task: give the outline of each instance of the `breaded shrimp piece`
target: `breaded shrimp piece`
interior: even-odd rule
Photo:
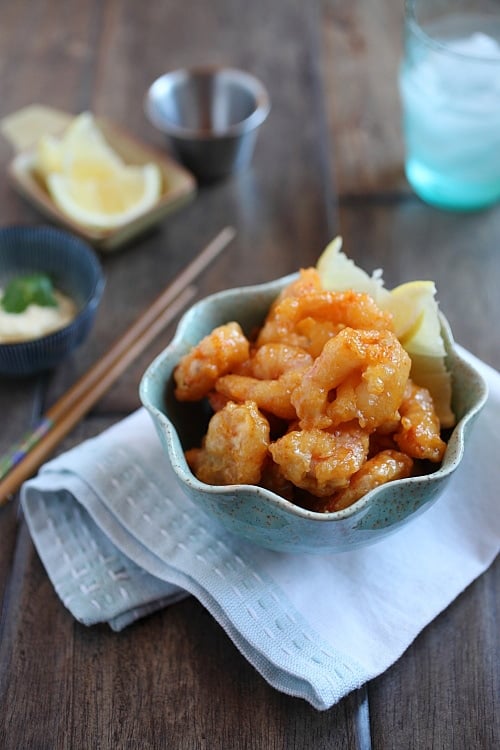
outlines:
[[[314,359],[304,349],[294,346],[279,342],[274,342],[264,345],[258,348],[253,355],[251,361],[251,374],[256,378],[263,380],[268,380],[277,379],[287,371],[303,369],[312,365]]]
[[[289,297],[298,297],[310,293],[323,290],[323,285],[319,274],[316,268],[312,267],[299,269],[299,276],[284,288],[273,303],[270,309],[270,314],[272,314],[275,306],[279,304],[282,299]]]
[[[245,361],[249,355],[249,343],[243,333],[239,323],[231,322],[215,329],[205,337],[183,357],[174,372],[174,379],[176,384],[175,395],[179,401],[196,401],[206,396],[213,388],[218,377],[230,371],[235,366]]]
[[[432,398],[428,390],[415,384],[410,379],[407,384],[402,402],[399,408],[401,419],[399,426],[394,435],[394,439],[400,450],[415,458],[428,460],[437,463],[441,462],[447,445],[440,437],[440,423],[435,411]]]
[[[244,484],[259,484],[264,462],[268,453],[269,439],[269,424],[254,402],[239,404],[228,402],[224,408],[214,414],[209,422],[208,429],[201,448],[196,448],[186,451],[186,458],[192,470],[200,481],[213,485]]]
[[[361,467],[366,458],[369,445],[368,434],[355,424],[344,425],[330,432],[317,429],[291,431],[270,445],[269,450],[274,460],[279,466],[284,477],[300,488],[305,490],[318,497],[329,496],[336,490],[347,485],[351,476]]]
[[[318,321],[329,321],[333,323],[359,329],[393,329],[393,321],[391,313],[381,310],[369,294],[350,290],[337,292],[325,291],[304,294],[299,297],[286,297],[276,307],[274,315],[288,321],[293,325],[307,317],[311,317]]]
[[[384,450],[365,462],[362,466],[351,478],[347,487],[338,491],[329,499],[315,509],[325,512],[337,511],[348,507],[358,500],[371,490],[385,483],[410,476],[413,464],[413,460],[405,454],[394,450]]]
[[[295,327],[294,333],[289,336],[291,343],[295,340],[313,359],[317,358],[323,349],[327,341],[338,333],[344,326],[328,321],[318,321],[311,317],[306,317],[298,322]]]
[[[280,466],[277,464],[269,457],[264,465],[260,482],[260,486],[273,492],[290,501],[293,501],[294,497],[294,486],[289,480],[285,478]]]
[[[299,332],[300,322],[310,317],[318,323],[327,323],[339,330],[344,327],[364,329],[393,330],[393,318],[389,312],[381,310],[370,295],[350,290],[337,292],[323,290],[305,293],[299,296],[286,296],[274,305],[257,339],[257,345],[273,341],[286,339],[293,343],[293,338],[297,336],[297,344],[302,345]]]
[[[276,380],[261,380],[252,377],[234,374],[229,374],[219,378],[216,382],[215,388],[218,393],[233,401],[242,402],[249,400],[255,401],[259,409],[286,420],[295,420],[297,415],[291,401],[291,394],[300,382],[302,375],[302,370],[289,370]]]
[[[213,412],[217,412],[224,408],[230,399],[221,394],[214,390],[211,390],[207,395],[207,399],[210,406]]]
[[[358,420],[361,427],[371,430],[384,423],[395,418],[402,399],[411,364],[410,359],[393,332],[382,330],[357,330],[347,327],[326,343],[322,352],[310,369],[305,371],[301,383],[292,393],[291,400],[296,410],[302,428],[308,429],[312,427],[325,428],[354,419]],[[340,389],[338,407],[336,403],[335,389]],[[345,380],[347,385],[342,389]]]
[[[306,294],[323,291],[323,287],[319,274],[315,268],[311,267],[309,268],[300,270],[298,278],[284,288],[272,304],[257,338],[257,345],[259,346],[265,343],[276,341],[289,341],[289,343],[295,343],[300,346],[299,338],[295,341],[289,338],[292,334],[290,325],[283,321],[277,312],[282,301],[290,298],[294,299]]]

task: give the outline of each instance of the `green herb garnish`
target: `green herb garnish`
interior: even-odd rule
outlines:
[[[31,304],[36,304],[45,307],[56,307],[58,303],[54,295],[54,288],[51,280],[48,275],[41,273],[34,273],[28,275],[17,277],[10,281],[0,302],[4,310],[9,313],[22,313]]]

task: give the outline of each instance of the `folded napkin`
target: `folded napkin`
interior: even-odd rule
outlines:
[[[490,397],[473,429],[464,460],[441,498],[430,509],[396,533],[371,546],[344,553],[321,556],[272,552],[235,538],[193,504],[176,483],[147,412],[143,408],[97,437],[91,439],[45,465],[37,477],[23,484],[22,506],[34,542],[59,597],[76,619],[88,625],[106,621],[116,630],[191,593],[210,611],[244,655],[272,686],[288,694],[301,697],[319,709],[325,709],[393,664],[425,626],[492,563],[500,548],[498,429],[500,422],[500,374],[467,354],[488,381]]]

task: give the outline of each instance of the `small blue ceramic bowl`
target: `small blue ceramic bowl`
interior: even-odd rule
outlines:
[[[100,263],[94,251],[83,241],[70,233],[47,226],[15,226],[0,229],[0,288],[4,288],[14,277],[37,272],[43,272],[49,275],[57,288],[75,301],[78,309],[77,315],[69,325],[52,333],[36,339],[15,343],[0,344],[0,374],[7,376],[21,376],[32,375],[55,367],[85,340],[91,329],[104,287],[104,277]]]
[[[462,459],[469,429],[487,399],[487,388],[480,374],[457,353],[447,322],[442,321],[448,364],[453,379],[453,407],[458,421],[449,439],[442,466],[432,474],[394,481],[371,491],[350,507],[337,512],[319,513],[304,509],[263,488],[247,485],[213,486],[202,483],[191,473],[184,456],[184,449],[198,445],[206,429],[209,416],[203,404],[180,403],[175,400],[172,373],[180,358],[195,344],[215,327],[233,320],[238,321],[247,334],[262,323],[271,303],[294,275],[267,284],[230,290],[213,295],[194,305],[181,320],[173,341],[153,362],[143,376],[140,387],[141,400],[151,415],[169,461],[181,486],[196,504],[230,531],[252,542],[272,549],[293,552],[328,553],[345,551],[372,543],[395,531],[431,506],[436,500]]]

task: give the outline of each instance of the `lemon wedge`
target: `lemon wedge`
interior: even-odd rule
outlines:
[[[455,423],[455,417],[451,408],[452,388],[451,377],[445,363],[446,351],[442,334],[435,285],[433,281],[413,281],[394,288],[391,293],[394,319],[400,326],[401,334],[400,341],[410,356],[412,362],[410,376],[415,383],[428,389],[432,396],[435,410],[442,427],[452,427]]]
[[[380,305],[390,297],[389,291],[384,286],[381,271],[377,269],[371,276],[358,266],[342,252],[342,238],[337,235],[325,249],[317,261],[316,267],[325,289],[333,291],[342,291],[350,289],[369,294]]]
[[[35,157],[37,170],[44,180],[54,202],[65,214],[77,223],[86,227],[105,230],[119,227],[131,221],[150,209],[160,197],[162,181],[158,166],[152,163],[140,166],[127,166],[106,140],[91,112],[83,112],[72,121],[60,138],[48,134],[40,138],[37,144]]]
[[[123,161],[115,151],[110,147],[96,123],[92,114],[87,111],[75,117],[59,139],[54,134],[44,134],[38,141],[36,145],[36,166],[39,172],[45,179],[54,172],[66,172],[78,179],[100,178],[109,174],[110,170],[123,165]]]
[[[62,155],[60,141],[54,135],[46,134],[39,139],[36,145],[36,167],[41,176],[45,179],[51,172],[58,172],[62,170]]]
[[[409,353],[412,362],[410,376],[413,381],[422,387],[427,388],[431,395],[433,400],[435,411],[443,428],[453,427],[456,422],[455,416],[451,407],[452,391],[452,383],[450,374],[446,367],[445,358],[438,356],[428,356]]]
[[[391,293],[391,303],[390,308],[393,313],[394,320],[400,325],[399,339],[407,351],[412,354],[426,357],[444,357],[446,353],[442,336],[438,304],[435,297],[436,289],[433,282],[421,282],[415,281],[396,288]],[[410,309],[413,308],[413,315]]]
[[[97,124],[93,114],[87,111],[82,113],[74,118],[68,126],[61,137],[61,144],[62,148],[71,152],[77,152],[79,148],[98,148],[107,153],[112,158],[117,156],[106,140],[102,132]]]
[[[61,155],[62,171],[76,179],[94,179],[99,180],[108,178],[115,169],[124,166],[123,160],[109,145],[96,123],[92,113],[85,112],[74,119],[66,131],[61,141]]]
[[[316,267],[324,287],[333,291],[349,289],[370,294],[381,309],[392,312],[395,333],[412,360],[410,376],[417,384],[428,389],[432,396],[436,413],[443,427],[452,427],[456,421],[451,407],[452,387],[450,374],[446,366],[446,351],[441,331],[441,324],[436,296],[436,287],[433,281],[414,281],[402,284],[390,291],[385,288],[380,271],[375,271],[371,277],[341,251],[342,241],[340,237],[336,237],[327,247],[318,260]]]
[[[407,341],[411,341],[414,350],[422,349],[424,353],[433,353],[444,355],[444,346],[441,338],[438,306],[436,298],[436,289],[434,281],[412,281],[398,286],[391,290],[389,297],[384,302],[383,307],[392,313],[395,332],[403,345]]]
[[[102,229],[110,229],[118,227],[136,218],[151,208],[157,202],[161,188],[161,176],[159,168],[154,163],[141,166],[126,166],[113,169],[98,178],[78,178],[66,173],[52,173],[47,176],[47,185],[55,203],[64,213],[78,223],[91,228]]]

